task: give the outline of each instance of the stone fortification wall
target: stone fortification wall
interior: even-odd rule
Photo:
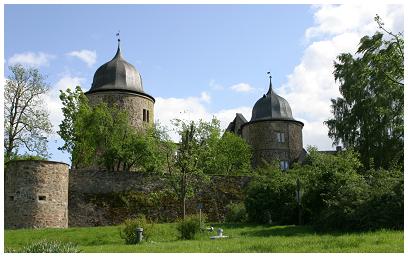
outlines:
[[[291,163],[298,159],[303,148],[302,135],[302,129],[303,125],[299,122],[293,121],[278,121],[267,120],[250,123],[246,123],[242,128],[242,136],[253,149],[253,158],[252,160],[254,168],[260,165],[265,161],[271,163],[276,160],[287,160]],[[278,142],[276,133],[280,132],[284,134],[284,142]]]
[[[53,227],[66,228],[68,225],[68,178],[69,166],[64,163],[45,161],[11,161],[5,165],[4,181],[5,185],[5,197],[4,201],[5,207],[5,229],[28,228],[36,228]]]
[[[168,188],[164,179],[158,175],[127,172],[118,172],[74,170],[70,172],[69,195],[69,226],[100,226],[121,224],[126,218],[133,217],[138,214],[144,214],[151,219],[162,222],[167,221],[173,221],[181,215],[180,210],[180,205],[174,196]],[[209,220],[215,221],[222,220],[226,212],[226,205],[232,202],[238,202],[244,200],[244,194],[243,189],[250,180],[248,177],[235,177],[213,176],[210,183],[203,186],[196,196],[196,197],[187,201],[187,214],[197,213],[197,204],[202,202],[203,208],[202,212],[207,215]]]

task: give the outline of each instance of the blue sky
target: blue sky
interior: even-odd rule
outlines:
[[[290,102],[294,116],[305,123],[303,145],[315,145],[322,149],[331,149],[331,142],[327,137],[327,130],[321,123],[330,116],[330,98],[338,96],[338,91],[331,74],[333,61],[336,55],[345,51],[355,51],[359,37],[375,31],[374,14],[378,12],[394,31],[403,29],[403,11],[397,6],[355,6],[265,5],[5,5],[4,29],[5,37],[5,73],[8,74],[7,66],[18,62],[37,67],[48,76],[47,81],[52,88],[46,101],[56,130],[61,117],[58,90],[80,84],[84,90],[89,89],[95,70],[114,56],[117,45],[115,34],[120,30],[122,52],[126,60],[134,65],[142,75],[144,90],[156,98],[155,116],[163,125],[168,125],[171,118],[208,119],[214,115],[220,119],[224,127],[233,119],[236,112],[242,112],[249,121],[253,103],[267,91],[268,81],[266,72],[271,70],[275,91]],[[50,138],[51,159],[68,162],[68,156],[55,149],[63,143],[55,135]]]

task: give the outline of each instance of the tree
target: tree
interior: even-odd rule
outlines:
[[[195,195],[202,184],[208,182],[209,178],[203,171],[202,167],[199,163],[201,157],[207,148],[208,142],[212,136],[218,121],[214,119],[210,122],[205,122],[201,120],[196,124],[194,121],[188,122],[176,119],[173,122],[181,138],[174,155],[167,154],[167,165],[168,169],[167,180],[170,186],[170,187],[180,203],[183,215],[183,220],[186,216],[186,202],[187,198]],[[172,147],[168,147],[169,151]]]
[[[403,163],[403,113],[404,79],[404,39],[401,33],[395,34],[385,29],[379,17],[375,17],[381,31],[371,36],[364,36],[360,41],[356,56],[346,53],[339,55],[334,65],[334,76],[336,81],[340,83],[340,92],[343,96],[332,100],[332,112],[334,117],[324,122],[329,128],[328,135],[334,140],[334,144],[343,143],[345,147],[354,148],[360,153],[361,159],[365,167],[369,167],[371,162],[377,168],[382,167],[387,168],[394,163]]]
[[[215,174],[234,175],[246,173],[250,170],[250,159],[251,155],[250,148],[242,139],[230,133],[226,133],[221,137],[220,122],[214,117],[209,123],[201,120],[197,122],[192,121],[188,122],[176,119],[172,121],[182,140],[175,146],[170,139],[162,140],[162,149],[166,152],[167,168],[166,179],[180,204],[184,218],[186,214],[186,200],[194,195],[205,185],[209,186],[210,179],[209,174]]]
[[[86,97],[79,86],[73,92],[69,89],[65,92],[61,91],[60,98],[63,104],[63,109],[64,118],[60,125],[60,129],[58,133],[64,141],[64,145],[58,149],[71,153],[72,166],[76,168],[103,167],[107,170],[112,171],[132,171],[136,170],[157,171],[164,161],[164,157],[160,157],[158,135],[154,128],[148,128],[137,130],[130,125],[127,112],[122,110],[115,106],[109,106],[105,103],[100,103],[91,107]]]
[[[89,130],[87,130],[87,124],[83,124],[89,121],[93,110],[89,104],[87,97],[84,94],[80,86],[76,86],[74,91],[68,88],[65,92],[60,89],[60,95],[59,97],[63,105],[62,110],[64,117],[59,126],[59,131],[57,131],[58,135],[64,140],[64,145],[57,149],[70,153],[72,165],[75,168],[83,167],[92,163],[95,152],[96,146],[86,138],[91,138],[91,134]]]
[[[238,175],[243,174],[248,174],[251,169],[251,148],[242,138],[232,133],[226,132],[221,138],[218,131],[211,139],[208,144],[208,150],[203,153],[202,162],[204,172],[210,174]]]
[[[90,111],[90,108],[87,97],[84,94],[80,86],[76,86],[73,92],[69,87],[65,92],[61,90],[59,97],[63,105],[62,110],[64,118],[59,125],[59,130],[57,133],[64,141],[64,145],[57,149],[68,152],[72,155],[75,146],[75,142],[78,135],[76,135],[74,125],[77,120],[78,120],[78,116],[82,113]]]
[[[52,126],[49,120],[49,115],[44,106],[43,98],[49,88],[45,81],[45,77],[41,74],[39,70],[34,68],[26,68],[19,64],[9,67],[11,73],[6,80],[5,86],[4,121],[5,131],[4,135],[5,159],[8,160],[13,158],[18,155],[22,147],[29,151],[41,157],[47,157],[47,135],[52,132]]]

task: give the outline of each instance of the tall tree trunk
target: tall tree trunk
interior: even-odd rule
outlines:
[[[186,198],[184,195],[183,200],[183,221],[185,219],[186,213]]]
[[[182,200],[183,216],[183,220],[185,219],[186,213],[186,186],[187,188],[186,182],[187,184],[186,178],[186,174],[185,169],[183,169],[182,184],[181,190]]]

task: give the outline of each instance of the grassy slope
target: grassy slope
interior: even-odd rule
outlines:
[[[30,242],[44,239],[66,241],[77,243],[83,252],[203,252],[403,252],[403,231],[382,231],[358,233],[343,233],[317,234],[307,227],[285,226],[277,226],[273,227],[245,225],[222,225],[224,232],[230,238],[219,240],[210,240],[208,237],[216,233],[203,233],[197,240],[185,241],[177,240],[177,235],[174,224],[157,224],[155,228],[155,233],[149,241],[139,245],[125,245],[119,234],[119,227],[111,227],[80,228],[58,229],[18,230],[5,230],[5,247],[17,249]]]

